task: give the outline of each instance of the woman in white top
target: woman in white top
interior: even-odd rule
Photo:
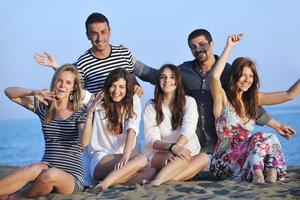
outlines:
[[[134,177],[138,174],[140,170],[147,166],[147,157],[139,154],[139,147],[136,141],[136,137],[139,131],[139,126],[141,110],[140,100],[138,96],[134,95],[132,82],[129,73],[123,69],[116,69],[109,74],[105,82],[103,89],[88,106],[87,113],[87,119],[86,126],[89,126],[90,130],[90,134],[83,139],[85,147],[87,145],[90,158],[90,172],[95,181],[101,181],[95,188],[106,189],[111,185],[128,183]],[[93,115],[94,112],[94,118],[92,121]]]
[[[158,186],[170,180],[181,181],[188,180],[197,174],[208,165],[208,156],[204,153],[200,153],[200,144],[195,132],[198,119],[197,106],[194,98],[185,95],[182,84],[180,72],[177,67],[171,64],[166,64],[160,69],[157,84],[155,90],[155,99],[148,102],[144,111],[144,125],[145,131],[146,149],[151,151],[151,167],[156,168],[159,172],[152,182],[153,186]]]

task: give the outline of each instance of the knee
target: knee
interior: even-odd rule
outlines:
[[[24,174],[26,176],[34,178],[41,174],[42,171],[48,168],[48,166],[44,164],[40,163],[36,163],[38,164],[33,164],[23,168]]]
[[[138,166],[141,168],[143,168],[147,166],[148,164],[148,160],[146,156],[144,155],[140,155],[142,154],[138,155],[135,157],[135,161],[136,160]]]
[[[207,165],[209,162],[209,156],[205,153],[199,153],[197,157],[197,158],[200,164],[201,162],[203,165]]]
[[[53,183],[57,174],[57,169],[53,168],[49,168],[51,169],[43,170],[41,174],[38,178],[37,181],[43,184],[47,184],[48,185]]]

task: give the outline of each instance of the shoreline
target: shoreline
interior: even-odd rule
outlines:
[[[105,199],[177,199],[211,199],[213,200],[220,199],[224,200],[229,199],[270,199],[274,200],[278,199],[300,199],[300,166],[289,166],[287,171],[290,178],[290,181],[286,183],[280,182],[273,184],[254,184],[244,181],[238,181],[228,180],[216,181],[206,174],[210,172],[203,172],[195,181],[179,182],[169,182],[159,187],[153,187],[148,184],[141,186],[139,184],[127,186],[120,185],[114,186],[105,191],[98,194],[94,194],[87,191],[70,195],[64,195],[52,193],[45,197],[38,197],[34,199],[54,199],[58,200],[63,199],[94,199],[98,198]],[[0,166],[0,178],[18,167]]]

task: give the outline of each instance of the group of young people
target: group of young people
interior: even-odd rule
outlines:
[[[294,134],[294,129],[271,118],[260,106],[283,103],[296,97],[300,91],[300,79],[285,92],[259,93],[259,79],[252,59],[241,57],[236,59],[231,66],[226,62],[231,51],[241,40],[242,34],[228,36],[227,44],[221,56],[214,55],[212,38],[209,32],[203,29],[196,29],[188,36],[188,44],[195,59],[176,66],[172,64],[165,64],[158,70],[134,59],[128,49],[122,46],[114,46],[109,43],[111,31],[107,18],[100,13],[92,13],[86,20],[86,35],[93,45],[73,64],[67,64],[60,66],[53,56],[47,53],[35,55],[36,62],[55,68],[50,90],[37,90],[14,87],[6,88],[5,93],[10,99],[38,115],[41,121],[45,142],[45,151],[41,162],[20,168],[0,180],[0,198],[7,199],[41,196],[54,192],[66,194],[82,191],[85,185],[92,185],[97,190],[104,190],[115,184],[150,183],[154,186],[158,186],[170,180],[179,181],[189,180],[208,166],[215,177],[220,179],[231,178],[238,180],[247,180],[256,183],[274,182],[287,179],[286,165],[280,144],[276,136],[270,133],[251,133],[255,124],[268,125],[273,128],[281,135],[288,138]],[[137,82],[134,75],[155,85],[154,98],[149,100],[142,112],[140,100],[143,91]],[[137,137],[142,116],[144,121],[145,150],[140,150]]]

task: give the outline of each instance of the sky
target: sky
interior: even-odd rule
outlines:
[[[261,92],[285,91],[300,77],[300,58],[299,53],[300,37],[300,1],[294,0],[285,1],[273,0],[249,0],[239,1],[235,0],[217,1],[187,0],[183,1],[173,0],[153,0],[149,1],[133,0],[125,0],[121,1],[113,0],[63,0],[1,0],[0,5],[0,59],[0,119],[11,119],[34,118],[34,114],[9,100],[3,92],[6,87],[15,86],[37,89],[49,88],[53,70],[36,64],[33,58],[33,53],[46,51],[51,52],[61,64],[72,63],[91,46],[85,35],[85,19],[93,12],[100,12],[108,17],[112,32],[110,43],[114,45],[125,44],[136,58],[153,67],[157,68],[166,63],[172,63],[178,65],[185,61],[193,59],[187,44],[187,38],[190,32],[199,28],[207,29],[213,35],[215,53],[220,55],[226,42],[227,36],[236,33],[244,33],[243,39],[230,56],[229,63],[239,56],[250,57],[256,62],[261,82]],[[139,80],[145,91],[142,103],[153,97],[153,86]],[[293,101],[280,106],[295,107],[300,105],[300,96]]]

